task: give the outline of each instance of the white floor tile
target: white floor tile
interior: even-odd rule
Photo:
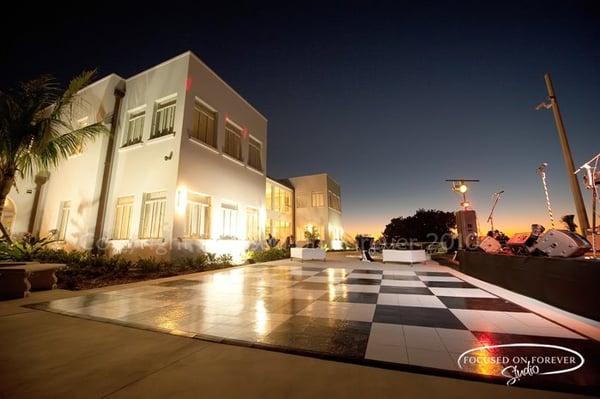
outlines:
[[[454,363],[449,353],[445,351],[438,351],[414,348],[407,348],[409,364],[441,369],[454,370],[455,368]]]
[[[369,343],[374,342],[372,343],[391,346],[406,346],[405,338],[404,335],[403,326],[399,325],[384,323],[372,323],[371,330],[369,338]]]
[[[366,359],[369,359],[382,361],[389,362],[406,364],[408,361],[407,349],[403,346],[399,346],[385,345],[377,343],[373,343],[369,340],[366,351],[365,356]]]
[[[475,336],[469,330],[461,330],[440,328],[436,328],[436,331],[447,350],[452,353],[453,352],[461,353],[467,350],[475,348],[481,345]]]
[[[440,338],[435,328],[427,327],[403,325],[403,329],[407,348],[413,348],[440,351],[447,351]]]

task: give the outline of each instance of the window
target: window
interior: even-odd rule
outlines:
[[[209,238],[210,216],[210,197],[197,194],[188,193],[188,196],[186,212],[186,224],[185,235],[189,238]]]
[[[226,204],[222,204],[221,210],[222,216],[222,238],[237,238],[237,225],[238,209],[236,205]]]
[[[261,150],[261,143],[250,136],[248,143],[249,144],[248,151],[248,165],[253,168],[259,171],[262,171]]]
[[[296,196],[296,208],[302,208],[307,207],[307,195],[304,193],[297,193]]]
[[[336,194],[331,191],[328,191],[328,199],[329,207],[335,210],[340,211],[341,211],[341,203],[340,196]]]
[[[241,130],[232,124],[227,121],[225,128],[225,140],[224,145],[223,152],[241,161],[242,161],[241,142]]]
[[[115,221],[113,231],[113,239],[118,240],[125,240],[130,238],[130,226],[132,215],[132,211],[134,200],[134,196],[127,196],[125,197],[119,197],[117,200],[115,217]]]
[[[145,117],[145,110],[135,112],[130,112],[126,135],[125,135],[122,146],[123,147],[138,143],[142,141],[143,130]]]
[[[267,183],[266,186],[266,205],[265,205],[267,210],[271,210],[272,208],[272,185],[269,183]]]
[[[213,147],[217,146],[216,112],[200,102],[196,100],[193,117],[193,126],[191,136],[192,137],[201,141]]]
[[[291,211],[291,193],[287,191],[283,190],[282,191],[282,196],[283,202],[281,212],[286,213],[290,213]]]
[[[312,207],[323,207],[324,205],[324,197],[322,192],[312,192],[311,200],[312,204]]]
[[[266,235],[271,234],[275,238],[283,240],[292,234],[290,222],[286,220],[282,220],[268,219],[266,226]]]
[[[247,208],[246,215],[246,221],[247,239],[251,241],[259,241],[259,227],[258,214],[258,210],[253,208]]]
[[[58,222],[57,229],[57,240],[61,241],[65,241],[69,222],[70,213],[71,205],[71,201],[62,201],[60,205]]]
[[[151,138],[159,137],[174,133],[175,114],[176,108],[176,99],[172,99],[164,102],[158,103],[156,107],[154,123],[153,130]]]
[[[163,238],[163,232],[166,204],[166,192],[147,193],[144,194],[144,199],[142,209],[140,234],[140,238],[146,239],[159,238]]]

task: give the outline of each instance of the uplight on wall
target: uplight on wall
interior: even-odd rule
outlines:
[[[182,186],[177,189],[176,194],[176,212],[179,214],[183,214],[186,212],[187,200],[187,188],[183,186]]]

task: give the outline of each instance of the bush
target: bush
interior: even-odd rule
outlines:
[[[233,261],[232,256],[226,254],[218,256],[211,253],[202,253],[190,254],[168,261],[152,257],[139,259],[135,261],[129,260],[120,255],[114,255],[110,257],[105,255],[94,255],[88,251],[66,251],[62,249],[50,249],[39,243],[44,240],[37,241],[28,239],[13,246],[5,242],[0,242],[0,256],[4,259],[18,261],[33,260],[48,263],[64,263],[66,267],[56,272],[61,288],[74,289],[88,288],[119,283],[144,280],[143,279],[171,276],[179,274],[222,268],[232,265]]]
[[[260,263],[262,262],[266,262],[288,258],[290,257],[289,251],[278,247],[274,247],[276,248],[271,248],[267,250],[249,251],[246,257],[251,261]]]
[[[33,261],[39,253],[45,250],[46,246],[54,242],[55,231],[53,230],[46,236],[38,239],[30,233],[26,233],[11,242],[5,239],[0,240],[0,260],[23,261]]]

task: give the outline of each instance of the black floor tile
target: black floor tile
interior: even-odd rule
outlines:
[[[266,298],[262,300],[262,304],[269,313],[286,314],[295,314],[301,311],[316,300],[294,299],[272,298]]]
[[[418,275],[429,276],[452,277],[456,277],[452,274],[447,272],[428,272],[422,271],[420,272],[414,272]]]
[[[477,287],[473,285],[466,282],[456,282],[434,281],[423,281],[424,284],[429,287],[448,288],[477,288]]]
[[[431,327],[438,328],[463,329],[467,329],[458,318],[457,318],[447,309],[403,306],[377,305],[375,311],[373,322]]]
[[[459,297],[455,297],[437,296],[449,309],[470,309],[481,310],[498,311],[521,312],[528,312],[528,310],[511,302],[505,300],[501,298],[481,298]]]
[[[353,269],[352,272],[353,273],[373,274],[383,274],[383,270],[379,270],[361,269]]]
[[[371,304],[377,304],[378,294],[376,293],[366,293],[352,292],[348,292],[337,296],[331,301],[338,302],[360,303]],[[327,300],[328,293],[319,299],[322,300]]]
[[[381,285],[379,293],[403,294],[409,294],[430,295],[434,295],[428,288],[424,287],[408,287],[386,286]]]
[[[418,276],[397,275],[396,275],[384,275],[383,278],[385,280],[398,280],[411,281],[415,281],[420,280]]]
[[[365,353],[370,332],[370,323],[306,317],[302,316],[293,316],[260,341],[261,342],[297,351],[315,352],[358,359],[362,359]]]
[[[335,271],[334,274],[334,276],[339,277],[345,277],[349,275],[351,273],[348,271],[344,272],[343,275],[339,272],[341,271]],[[326,270],[322,270],[324,271],[318,273],[313,276],[317,276],[322,277],[324,276],[327,277],[331,274]]]
[[[380,285],[381,281],[381,280],[377,279],[373,279],[353,278],[347,278],[344,282],[344,284],[368,285]]]
[[[303,271],[322,271],[326,269],[327,268],[321,267],[308,267],[302,266],[301,269]]]
[[[202,284],[202,281],[197,280],[193,280],[182,279],[178,280],[168,281],[164,282],[155,284],[152,285],[167,287],[181,287],[192,286]]]

